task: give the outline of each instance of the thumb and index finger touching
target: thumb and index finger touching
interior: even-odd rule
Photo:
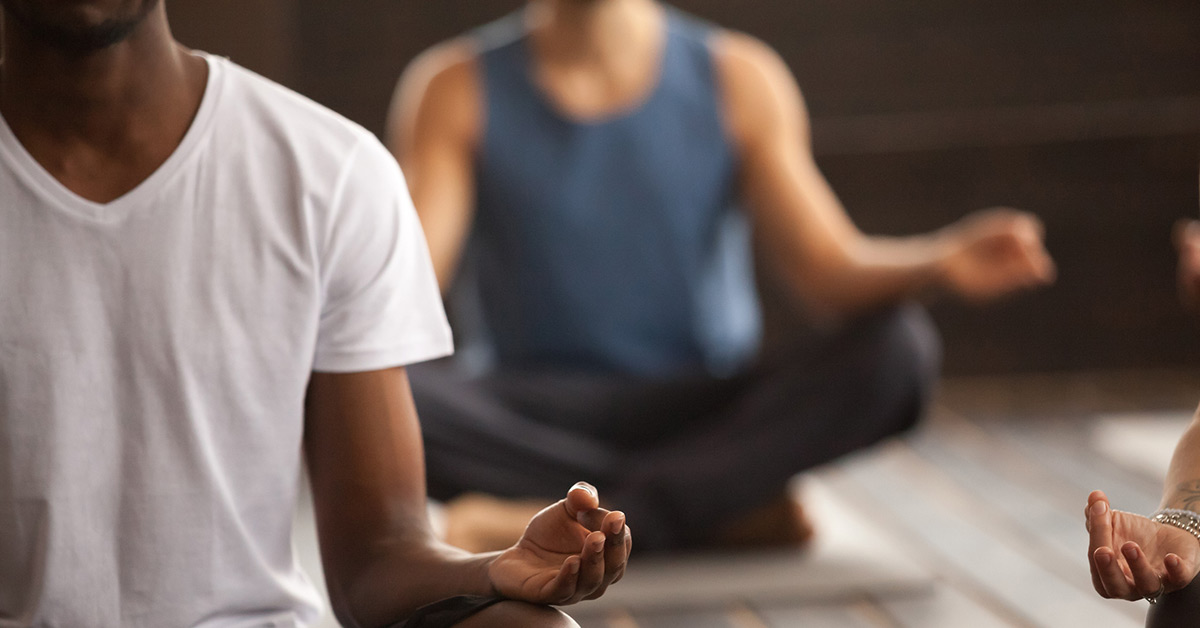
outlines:
[[[562,503],[568,516],[590,531],[600,531],[611,532],[603,527],[606,519],[611,522],[619,517],[623,521],[623,515],[617,513],[612,517],[608,516],[613,512],[601,507],[597,489],[590,484],[585,482],[580,482],[572,486]]]
[[[599,500],[598,493],[595,487],[585,482],[578,482],[570,488],[562,504],[568,516],[574,520],[581,522],[579,518],[599,509]]]
[[[1035,214],[1008,208],[995,208],[984,212],[974,222],[974,238],[979,241],[993,242],[1002,246],[1010,268],[1017,270],[1026,277],[1023,288],[1052,283],[1056,276],[1055,264],[1045,245],[1045,225]]]
[[[1057,273],[1056,266],[1045,244],[1045,229],[1044,224],[1035,214],[1021,213],[1010,217],[1009,229],[1016,242],[1023,262],[1032,278],[1030,285],[1048,284],[1054,281]]]

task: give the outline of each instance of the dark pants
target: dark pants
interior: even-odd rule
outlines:
[[[418,609],[406,620],[390,626],[390,628],[449,628],[479,613],[489,607],[502,601],[504,598],[483,596],[463,595],[444,599],[424,606]]]
[[[505,370],[470,380],[436,364],[412,369],[412,384],[424,432],[430,495],[443,501],[472,490],[503,497],[557,499],[577,480],[595,483],[605,503],[626,512],[640,549],[668,549],[704,544],[725,524],[781,495],[792,475],[912,428],[926,406],[940,364],[940,344],[925,311],[910,305],[866,317],[838,333],[764,360],[742,374],[724,380],[706,376],[654,379],[609,374]]]
[[[1200,576],[1187,587],[1179,591],[1163,596],[1156,605],[1151,606],[1147,615],[1146,628],[1182,628],[1200,626]]]

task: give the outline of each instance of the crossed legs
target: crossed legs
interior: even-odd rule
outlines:
[[[608,374],[553,372],[505,372],[469,381],[437,368],[413,369],[412,382],[425,436],[430,494],[443,501],[471,491],[512,499],[552,499],[573,482],[586,478],[628,515],[640,549],[668,549],[713,543],[728,524],[782,496],[790,476],[913,427],[923,410],[938,374],[939,350],[936,334],[923,309],[904,307],[875,314],[812,346],[768,359],[734,378],[688,377],[655,380]]]

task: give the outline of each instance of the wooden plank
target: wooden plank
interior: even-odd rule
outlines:
[[[731,619],[727,611],[722,609],[653,609],[655,610],[634,611],[632,614],[638,628],[739,628]]]
[[[673,608],[684,606],[725,607],[743,601],[803,600],[819,602],[835,598],[859,599],[867,592],[898,594],[921,592],[930,586],[934,576],[896,551],[888,539],[870,521],[869,515],[858,512],[818,482],[813,482],[802,488],[807,510],[818,528],[818,535],[813,545],[803,549],[771,549],[752,551],[701,552],[670,556],[652,556],[636,559],[620,584],[609,589],[604,596],[587,604],[593,608],[624,608],[638,610],[658,607]]]
[[[917,454],[943,471],[967,491],[984,497],[980,506],[995,523],[1008,528],[1012,537],[1025,539],[1043,566],[1063,577],[1070,577],[1088,568],[1086,554],[1087,537],[1081,514],[1087,493],[1076,490],[1065,500],[1047,488],[1060,483],[1037,460],[1021,456],[978,437],[966,423],[956,425],[946,424],[908,441]]]
[[[909,533],[923,553],[936,555],[951,576],[969,580],[975,588],[999,602],[1011,613],[1030,625],[1049,628],[1105,626],[1133,628],[1141,623],[1109,603],[1050,572],[1029,556],[1029,548],[997,537],[980,514],[979,503],[987,496],[974,496],[949,481],[941,472],[922,460],[903,445],[896,445],[845,467],[844,471],[855,481],[858,491],[877,509],[885,509],[889,519]]]
[[[639,628],[635,619],[627,612],[621,609],[591,609],[585,602],[563,609],[583,628]]]
[[[738,628],[770,628],[764,621],[762,617],[751,608],[744,603],[734,604],[728,615],[732,623]]]
[[[759,606],[755,608],[756,613],[763,618],[765,624],[771,628],[891,628],[894,624],[878,615],[862,609],[858,604],[853,605],[799,605],[787,606],[783,605]]]
[[[1091,443],[1096,450],[1123,468],[1160,483],[1164,483],[1174,451],[1180,439],[1194,419],[1194,411],[1186,410],[1105,414],[1099,415],[1091,435]]]
[[[1012,445],[1028,457],[1040,461],[1052,477],[1072,483],[1078,488],[1082,504],[1091,490],[1102,489],[1108,494],[1115,508],[1135,512],[1153,512],[1161,496],[1161,485],[1133,474],[1091,449],[1085,422],[1054,421],[1040,424],[989,421],[977,424],[994,437]]]
[[[582,628],[610,628],[610,624],[607,618],[603,615],[583,614],[578,614],[570,609],[564,609],[576,622]]]
[[[880,598],[878,602],[886,612],[890,614],[901,628],[1012,628],[1019,625],[1008,619],[1003,618],[997,613],[948,584],[940,583],[929,595],[921,596],[887,597]]]

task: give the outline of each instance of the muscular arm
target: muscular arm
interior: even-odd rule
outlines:
[[[444,293],[452,280],[472,221],[475,179],[473,160],[484,119],[475,53],[469,40],[456,40],[431,49],[412,63],[401,78],[388,116],[387,145],[399,161],[406,175],[411,195],[425,232],[438,281]]]
[[[926,235],[902,238],[871,237],[862,233],[852,223],[816,165],[809,143],[808,117],[798,87],[782,60],[764,44],[743,35],[724,33],[714,41],[714,54],[728,129],[743,161],[740,173],[743,194],[763,245],[786,279],[812,306],[843,315],[907,298],[931,288],[947,288],[969,299],[987,300],[1013,289],[1049,280],[1053,268],[1040,245],[1040,224],[1030,216],[1016,212],[991,212]],[[1016,244],[1019,256],[997,255],[998,264],[1018,263],[1002,276],[983,277],[962,264],[964,250],[975,248],[980,235],[1004,234],[1012,242],[1000,242],[1001,249]],[[961,280],[964,272],[973,275],[965,285]],[[991,286],[978,283],[979,278],[991,279]],[[985,260],[986,255],[972,255],[975,261]]]
[[[493,555],[472,555],[438,542],[431,533],[427,519],[423,454],[419,429],[405,371],[397,368],[353,374],[313,374],[306,404],[305,450],[310,472],[323,561],[334,610],[339,620],[347,626],[376,626],[399,620],[421,605],[458,594],[490,594],[491,590],[487,569]]]
[[[393,369],[347,374],[314,373],[308,389],[304,446],[310,475],[323,564],[335,614],[344,625],[355,627],[388,625],[404,618],[420,606],[458,594],[492,595],[537,604],[564,605],[598,597],[623,575],[632,541],[623,513],[600,508],[595,489],[580,482],[564,498],[541,511],[530,522],[518,544],[500,553],[472,554],[448,546],[432,536],[427,519],[423,452],[420,432],[405,369]],[[522,620],[519,625],[544,625]]]

